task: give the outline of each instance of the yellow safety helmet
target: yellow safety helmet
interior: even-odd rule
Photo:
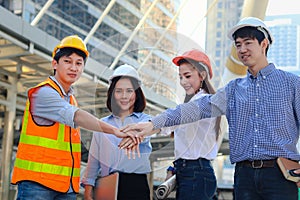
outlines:
[[[62,39],[60,43],[55,47],[52,53],[52,57],[54,57],[58,51],[59,49],[67,47],[74,48],[75,48],[82,51],[86,54],[86,57],[88,57],[89,53],[84,42],[83,41],[78,35],[70,35],[72,36],[68,36]]]

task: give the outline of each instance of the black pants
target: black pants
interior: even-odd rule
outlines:
[[[118,196],[118,200],[150,200],[150,191],[147,179],[147,175],[145,174],[139,174],[129,173],[131,174],[125,173],[120,173],[119,177]]]

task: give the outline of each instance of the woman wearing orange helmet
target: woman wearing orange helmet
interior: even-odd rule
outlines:
[[[212,198],[214,195],[217,187],[215,174],[210,162],[212,159],[216,158],[218,150],[217,138],[218,138],[220,131],[220,118],[208,118],[186,125],[171,127],[171,130],[174,130],[174,146],[175,159],[174,163],[175,169],[173,173],[176,174],[176,199],[180,200],[187,199],[207,200]],[[209,81],[213,75],[211,64],[207,55],[203,52],[197,49],[193,49],[184,53],[185,54],[173,58],[173,63],[178,66],[179,70],[180,85],[183,87],[186,93],[184,102],[192,101],[208,94],[215,93],[213,87]],[[170,128],[163,128],[161,133],[170,132]]]

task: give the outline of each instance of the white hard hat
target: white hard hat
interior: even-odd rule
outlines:
[[[136,69],[130,65],[126,64],[124,64],[115,69],[112,75],[109,79],[109,84],[111,84],[112,79],[116,77],[122,76],[126,76],[134,78],[137,80],[139,85],[141,85],[141,80]]]
[[[263,21],[258,18],[252,17],[246,17],[242,19],[228,32],[228,37],[232,40],[234,40],[233,35],[238,29],[249,26],[252,27],[257,27],[258,30],[262,32],[269,42],[269,44],[272,44],[274,41],[274,39],[269,29]],[[269,41],[270,40],[272,41]]]

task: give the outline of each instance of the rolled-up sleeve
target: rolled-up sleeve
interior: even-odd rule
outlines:
[[[43,87],[41,87],[37,92],[32,95],[31,101],[34,102],[34,106],[32,109],[32,113],[36,121],[39,123],[45,124],[53,122],[53,121],[68,125],[69,126],[76,129],[76,125],[74,123],[74,119],[75,113],[79,108],[71,104],[60,96],[59,93],[52,88],[47,86]]]

